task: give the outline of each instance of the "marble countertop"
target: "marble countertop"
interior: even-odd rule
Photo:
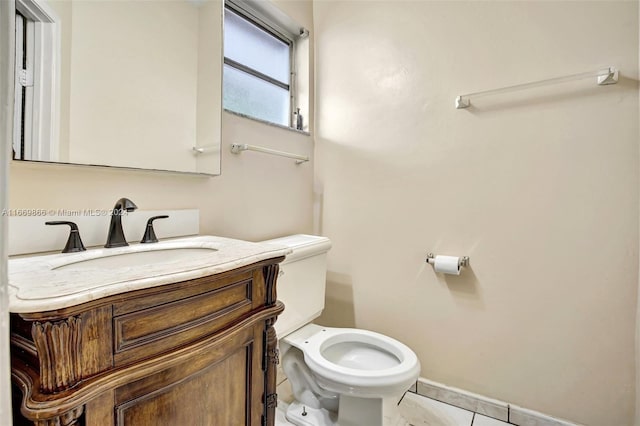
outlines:
[[[263,260],[288,255],[291,250],[286,247],[263,243],[255,243],[239,240],[210,236],[197,236],[169,240],[151,244],[133,244],[127,247],[111,248],[97,248],[78,253],[36,255],[27,257],[9,258],[9,311],[16,313],[42,312],[69,307],[112,295],[206,276],[231,270]],[[156,261],[133,266],[92,266],[77,268],[67,266],[87,260],[139,252],[178,249],[196,249],[198,248],[211,250],[195,250],[193,256],[174,261]]]

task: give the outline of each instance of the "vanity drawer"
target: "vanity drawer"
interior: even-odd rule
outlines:
[[[216,332],[247,314],[252,310],[254,283],[250,276],[244,279],[186,297],[113,317],[114,349],[114,365],[119,366],[175,348]],[[114,312],[119,312],[115,305]]]

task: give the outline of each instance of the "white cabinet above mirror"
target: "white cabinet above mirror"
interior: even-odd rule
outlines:
[[[216,175],[220,173],[222,36],[223,3],[217,0],[16,0],[16,121],[13,147],[15,160],[20,160],[160,170]]]

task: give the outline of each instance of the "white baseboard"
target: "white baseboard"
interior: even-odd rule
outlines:
[[[574,423],[553,417],[509,403],[489,398],[460,389],[452,387],[423,378],[419,378],[413,391],[420,395],[427,397],[461,408],[519,426],[578,426]]]

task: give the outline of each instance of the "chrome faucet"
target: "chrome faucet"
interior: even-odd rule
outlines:
[[[137,205],[127,198],[121,198],[116,203],[111,214],[111,218],[108,232],[107,241],[104,247],[108,248],[126,246],[128,245],[125,238],[122,226],[122,215],[124,211],[131,212],[137,209]]]

